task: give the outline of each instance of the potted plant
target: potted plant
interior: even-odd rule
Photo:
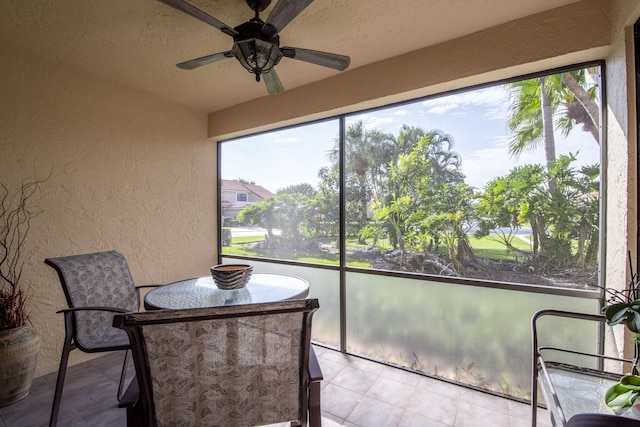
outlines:
[[[631,373],[623,376],[618,383],[608,389],[605,395],[605,403],[618,414],[627,408],[640,412],[640,408],[635,407],[640,395],[640,379],[638,362],[640,357],[640,279],[639,273],[634,273],[631,260],[631,256],[629,252],[629,261],[631,278],[628,287],[621,291],[609,289],[604,289],[609,296],[603,310],[607,323],[612,326],[624,324],[628,330],[634,334],[635,351],[634,360]]]
[[[23,181],[18,191],[12,193],[5,184],[0,183],[0,407],[19,401],[28,395],[35,370],[40,343],[39,337],[30,326],[28,306],[29,295],[21,281],[21,276],[23,265],[21,258],[32,219],[41,212],[31,207],[31,200],[39,186],[45,181],[37,180]]]

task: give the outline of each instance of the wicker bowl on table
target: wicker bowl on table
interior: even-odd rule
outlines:
[[[216,265],[210,268],[212,277],[217,287],[223,290],[231,290],[244,288],[249,281],[252,274],[253,268],[252,266],[245,264],[219,264],[221,265]]]

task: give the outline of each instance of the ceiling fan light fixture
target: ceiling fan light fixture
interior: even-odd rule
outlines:
[[[269,72],[280,60],[283,56],[278,45],[268,41],[255,38],[251,38],[243,40],[236,41],[231,51],[245,69],[256,75],[256,81],[260,81],[260,75]]]
[[[158,0],[180,11],[192,16],[232,37],[235,42],[231,50],[204,56],[175,64],[182,69],[189,70],[227,58],[235,57],[247,71],[255,75],[257,82],[264,74],[264,81],[269,94],[281,93],[284,89],[274,68],[284,56],[294,59],[342,71],[346,69],[350,63],[349,57],[332,53],[291,47],[280,48],[280,40],[279,33],[314,0],[278,0],[265,22],[261,20],[259,14],[269,6],[272,0],[245,0],[247,4],[255,13],[254,18],[244,23],[232,28],[200,9],[190,4],[190,0]]]

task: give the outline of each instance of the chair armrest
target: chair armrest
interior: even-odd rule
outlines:
[[[146,284],[148,285],[143,285],[135,286],[136,291],[137,290],[147,288],[154,288],[158,287],[165,286],[165,284]]]
[[[126,313],[130,311],[125,309],[120,308],[101,306],[87,306],[85,307],[77,307],[62,309],[55,312],[58,313],[71,313],[81,311],[103,311],[117,313]]]
[[[537,321],[540,317],[547,316],[553,316],[560,317],[571,318],[601,322],[605,322],[606,320],[605,316],[601,314],[592,314],[559,310],[549,309],[544,309],[538,311],[533,315],[531,320],[532,326],[535,326]]]
[[[323,381],[323,374],[316,356],[316,355],[312,345],[310,348],[308,371],[309,369],[309,377],[311,382],[318,381]]]
[[[536,312],[532,317],[531,321],[532,343],[532,348],[534,353],[538,353],[539,348],[538,345],[538,330],[537,321],[542,317],[547,316],[569,318],[591,321],[595,321],[603,324],[606,320],[605,316],[600,314],[591,314],[558,310],[548,309],[544,309]]]
[[[531,321],[532,341],[532,346],[534,361],[537,356],[541,356],[541,350],[552,350],[584,356],[594,357],[603,360],[608,360],[620,362],[632,362],[632,360],[604,355],[599,353],[587,353],[567,348],[562,348],[551,346],[538,346],[538,332],[537,321],[542,317],[547,316],[568,318],[605,323],[606,319],[604,315],[598,314],[592,314],[549,309],[544,309],[534,313]]]
[[[140,306],[141,292],[142,289],[147,289],[160,287],[165,285],[163,284],[146,284],[148,285],[143,285],[135,286],[135,289],[137,301],[139,306]],[[146,304],[145,305],[145,309],[147,309]]]
[[[532,344],[532,356],[533,368],[536,369],[536,361],[538,357],[542,357],[542,351],[547,350],[551,350],[566,353],[594,358],[600,361],[608,360],[618,362],[632,363],[633,361],[628,359],[617,357],[609,356],[599,353],[591,353],[579,351],[568,348],[563,348],[552,346],[540,346],[538,340],[538,330],[537,321],[542,317],[546,316],[568,318],[603,323],[607,322],[605,316],[600,314],[591,314],[558,310],[549,309],[540,310],[534,314],[531,320]]]
[[[119,408],[130,408],[135,406],[138,402],[140,395],[138,381],[135,375],[128,387],[118,405]]]

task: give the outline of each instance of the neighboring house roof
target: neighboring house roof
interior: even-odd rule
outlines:
[[[269,197],[274,196],[274,194],[265,188],[261,186],[253,184],[245,184],[235,180],[226,180],[222,179],[222,191],[243,191],[250,192],[255,194],[262,199]]]

